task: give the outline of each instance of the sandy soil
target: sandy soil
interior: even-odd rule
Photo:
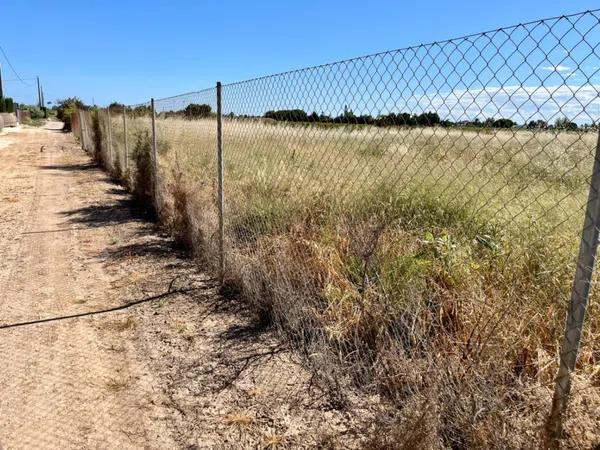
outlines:
[[[217,284],[153,225],[131,201],[127,192],[96,167],[69,134],[58,131],[59,124],[50,122],[44,129],[27,128],[0,136],[0,449],[29,448],[62,449],[123,448],[346,448],[355,444],[346,416],[328,405],[326,397],[270,330],[262,328],[239,301],[219,295]]]

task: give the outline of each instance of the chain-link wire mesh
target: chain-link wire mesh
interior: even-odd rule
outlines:
[[[95,150],[95,141],[94,124],[91,111],[85,111],[81,110],[77,112],[79,119],[79,124],[80,142],[83,148],[86,152],[94,154]]]
[[[161,207],[163,219],[176,234],[179,239],[194,248],[195,254],[204,258],[211,268],[216,268],[216,261],[207,255],[216,255],[218,245],[216,232],[218,220],[215,177],[216,169],[216,90],[212,88],[155,101],[157,146],[160,180],[159,192],[163,193]]]
[[[125,111],[124,106],[118,105],[112,105],[107,108],[108,131],[109,130],[107,138],[110,145],[109,157],[111,166],[112,167],[111,172],[118,178],[122,178],[126,180],[126,164],[127,160],[125,150],[125,132],[123,118]]]
[[[569,309],[574,273],[579,260],[578,287],[594,262],[596,234],[581,247],[588,260],[577,259],[586,207],[593,216],[595,196],[588,197],[597,144],[600,113],[600,16],[596,10],[240,82],[222,86],[222,125],[225,205],[224,214],[225,284],[236,288],[266,321],[274,324],[338,409],[346,411],[356,431],[344,441],[384,447],[417,442],[435,447],[525,447],[538,444],[550,410],[555,376],[561,361],[569,374],[575,363],[559,356],[572,353],[580,337],[567,339],[559,351],[566,315],[570,329],[581,329],[581,308]],[[130,165],[125,178],[134,192],[144,192],[149,202],[156,178],[158,216],[214,270],[219,270],[216,92],[215,88],[155,101],[158,176],[152,177],[152,142],[149,104],[125,107]],[[563,434],[569,446],[590,447],[599,443],[598,334],[597,293],[593,292],[581,338],[577,375],[569,377],[570,400]],[[123,120],[112,115],[113,149],[122,156],[124,143]],[[282,397],[290,397],[283,379],[290,374],[272,374]],[[597,230],[597,217],[588,217],[586,229]],[[332,426],[316,413],[320,426]]]
[[[98,147],[96,149],[96,157],[101,164],[111,172],[114,168],[113,162],[112,147],[111,139],[109,139],[110,127],[110,119],[108,109],[97,109],[94,113],[94,119],[93,123],[96,136],[96,142]]]

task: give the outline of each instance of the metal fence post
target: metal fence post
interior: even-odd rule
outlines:
[[[153,189],[154,201],[157,214],[158,212],[158,172],[157,149],[157,140],[155,118],[156,117],[155,110],[155,103],[153,98],[151,98],[151,114],[152,136],[152,154],[153,166],[154,178]]]
[[[126,108],[124,105],[123,110],[123,117],[124,139],[124,166],[126,172],[128,169],[128,140],[127,123]]]
[[[82,133],[83,133],[83,137],[82,141],[84,146],[84,150],[88,152],[90,151],[90,147],[91,143],[90,141],[91,137],[88,127],[87,119],[87,115],[85,111],[82,110],[80,113],[81,115],[81,120],[83,124]]]
[[[109,171],[112,171],[113,166],[112,151],[112,135],[111,128],[110,109],[110,105],[106,110],[107,114],[108,134],[108,162],[109,168],[108,166]]]
[[[80,130],[81,140],[80,138],[82,149],[87,150],[86,148],[85,139],[85,126],[83,118],[83,112],[80,110],[78,110],[78,114],[80,123]]]
[[[224,177],[223,156],[222,127],[222,89],[221,82],[217,82],[216,88],[217,100],[217,157],[218,167],[217,171],[218,179],[218,197],[219,219],[219,235],[218,239],[219,251],[219,273],[222,282],[224,275],[225,262],[224,245],[224,200],[223,181]]]
[[[567,314],[564,334],[559,357],[559,368],[556,380],[551,412],[547,424],[547,448],[558,448],[563,433],[563,423],[571,389],[571,372],[575,369],[581,338],[595,264],[598,244],[600,221],[600,131],[599,133],[595,153],[595,157],[578,257],[576,270],[572,288],[569,308]]]

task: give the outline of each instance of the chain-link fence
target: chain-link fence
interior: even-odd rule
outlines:
[[[597,293],[590,291],[598,234],[598,121],[600,117],[600,12],[592,11],[230,84],[139,105],[80,113],[82,142],[115,175],[214,271],[250,303],[266,322],[273,323],[336,404],[363,423],[359,438],[382,449],[416,442],[445,447],[527,447],[564,438],[567,446],[592,446],[600,442],[600,407]]]

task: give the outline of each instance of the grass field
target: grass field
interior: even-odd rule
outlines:
[[[340,406],[352,408],[352,391],[369,392],[379,413],[372,445],[382,447],[411,433],[417,441],[445,447],[529,447],[535,441],[550,404],[558,348],[572,282],[597,133],[517,130],[371,127],[289,125],[245,119],[228,119],[224,121],[226,283],[249,300],[266,323],[274,323],[298,350]],[[171,118],[157,120],[160,171],[159,186],[161,219],[213,269],[217,266],[216,121],[209,119],[193,121]],[[579,424],[569,437],[577,444],[598,438],[599,418],[592,412],[600,407],[597,293],[593,293],[569,422]],[[112,118],[113,151],[118,156],[113,167],[133,186],[143,182],[134,169],[140,153],[150,152],[149,118],[130,118],[128,123],[129,171],[124,166],[122,116]]]

